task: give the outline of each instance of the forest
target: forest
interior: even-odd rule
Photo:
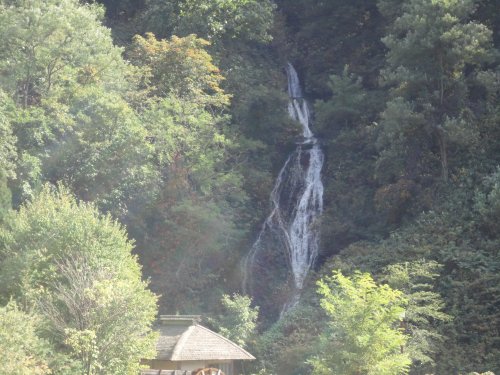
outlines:
[[[460,375],[500,373],[500,0],[0,0],[0,375],[138,375],[142,359],[154,357],[157,336],[153,326],[159,314],[202,314],[206,325],[247,349],[258,359],[245,367],[245,375]],[[270,197],[281,169],[301,139],[301,125],[289,116],[286,65],[294,65],[311,111],[311,128],[325,156],[321,177],[324,188],[322,215],[309,226],[319,237],[319,251],[300,290],[300,301],[281,315],[282,307],[290,297],[292,274],[284,250],[272,245],[253,277],[262,283],[249,292],[244,286],[244,263],[271,209]]]

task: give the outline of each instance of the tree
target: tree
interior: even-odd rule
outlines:
[[[226,163],[233,146],[232,141],[224,133],[227,123],[227,118],[216,116],[198,105],[175,97],[170,96],[153,104],[142,113],[141,120],[152,140],[156,165],[161,172],[164,179],[182,186],[182,190],[185,194],[190,190],[205,194],[218,191],[225,191],[224,186],[229,186],[229,189],[239,185],[238,178],[231,171]],[[176,197],[181,198],[184,194]]]
[[[0,170],[0,224],[3,220],[3,218],[12,207],[12,195],[10,190],[7,184],[7,179],[5,175],[5,173]]]
[[[15,168],[16,178],[9,180],[15,207],[33,196],[47,179],[54,183],[60,178],[71,186],[70,178],[62,172],[63,176],[55,174],[49,163],[71,149],[61,149],[74,139],[74,134],[80,131],[88,136],[89,127],[99,128],[98,124],[89,122],[102,120],[106,126],[113,120],[95,114],[84,116],[87,108],[77,107],[88,105],[83,99],[94,89],[94,100],[98,101],[95,96],[101,96],[100,103],[107,97],[104,93],[112,95],[112,100],[126,106],[119,97],[123,97],[132,84],[135,69],[125,62],[121,55],[122,49],[113,45],[110,30],[101,24],[104,12],[102,7],[95,4],[83,4],[77,0],[21,1],[3,1],[0,6],[0,87],[16,103],[8,106],[10,125],[16,141],[17,151]],[[79,170],[77,178],[86,185],[81,187],[89,196],[79,195],[85,199],[92,199],[97,195],[109,202],[115,199],[116,206],[127,204],[118,200],[128,193],[116,189],[108,176],[104,177],[101,185],[91,187],[88,181],[83,181],[81,174],[86,173],[94,178],[102,178],[110,169],[98,173],[92,169],[97,164],[87,159],[84,167],[70,165],[71,169]],[[103,148],[103,143],[113,143],[107,151],[117,146],[116,137],[97,144],[86,144],[87,148]],[[132,137],[137,134],[137,128],[128,127]],[[118,178],[117,182],[123,185],[130,184]],[[123,166],[115,165],[115,169],[123,170]],[[108,155],[111,160],[115,162],[114,155]],[[148,143],[142,138],[146,150]],[[137,169],[130,174],[136,176]],[[97,107],[92,105],[89,112]],[[142,165],[144,160],[136,160]],[[88,193],[93,187],[95,192]],[[70,160],[77,156],[72,154]]]
[[[362,107],[366,100],[366,92],[363,88],[361,78],[349,72],[348,66],[345,67],[341,75],[331,75],[327,84],[334,96],[327,101],[316,101],[315,108],[319,115],[317,121],[325,127],[339,128],[357,125],[353,122],[359,120],[363,112],[366,112],[366,106]],[[324,130],[328,131],[328,128]]]
[[[143,205],[155,196],[159,179],[152,163],[153,147],[147,139],[148,133],[136,114],[121,96],[98,87],[86,87],[78,90],[66,101],[64,118],[67,122],[65,129],[60,132],[56,138],[47,143],[52,152],[42,156],[43,166],[43,178],[54,183],[61,181],[81,200],[95,202],[101,210],[111,212],[116,217],[123,219],[138,206]],[[59,119],[51,117],[49,121],[54,122]]]
[[[11,121],[11,117],[16,113],[14,104],[10,98],[0,89],[0,172],[6,177],[12,178],[15,177],[15,173],[16,145],[15,147],[16,138],[13,134]]]
[[[272,1],[266,0],[206,0],[202,2],[194,0],[182,0],[174,2],[162,0],[149,0],[146,4],[146,8],[144,16],[147,30],[151,30],[163,37],[173,34],[184,36],[191,34],[196,34],[215,43],[223,39],[237,39],[256,42],[266,42],[271,39],[270,30],[273,20],[273,12],[275,7]]]
[[[318,293],[322,296],[321,306],[329,318],[327,332],[321,335],[318,355],[310,359],[314,375],[330,374],[355,375],[364,374],[391,375],[408,373],[409,366],[411,362],[408,354],[402,351],[407,339],[399,327],[405,311],[406,301],[401,291],[395,290],[386,285],[376,285],[370,275],[357,272],[351,277],[344,276],[341,272],[337,271],[330,276],[318,281]]]
[[[0,307],[0,373],[4,374],[19,375],[29,375],[33,374],[38,375],[53,374],[49,368],[47,359],[49,350],[49,343],[39,337],[36,331],[40,318],[32,314],[28,314],[21,311],[15,302],[11,301],[6,306]]]
[[[0,223],[3,217],[10,208],[12,208],[12,195],[8,185],[8,179],[15,177],[16,146],[15,145],[16,138],[13,136],[12,131],[10,117],[16,112],[12,102],[2,90],[0,90]]]
[[[37,304],[43,315],[48,321],[53,335],[64,338],[64,343],[70,350],[70,355],[77,360],[81,374],[100,374],[103,370],[108,374],[135,374],[138,369],[138,359],[154,357],[155,353],[151,345],[156,335],[146,327],[145,320],[151,321],[155,315],[155,298],[144,289],[144,284],[139,282],[134,283],[117,279],[115,273],[108,268],[91,266],[85,256],[80,255],[75,257],[68,257],[57,264],[57,271],[64,280],[51,283],[49,287],[53,290],[52,295],[39,298]],[[132,330],[130,324],[136,325]]]
[[[249,340],[255,333],[257,322],[259,307],[251,307],[252,301],[250,297],[237,294],[230,295],[224,294],[221,299],[223,313],[217,317],[214,321],[218,331],[223,336],[228,338],[243,347],[247,346]]]
[[[14,298],[40,311],[44,318],[47,336],[65,354],[80,363],[78,373],[87,375],[100,373],[113,374],[133,374],[138,372],[140,359],[154,355],[155,338],[150,326],[156,315],[156,297],[147,288],[147,283],[141,280],[141,271],[136,259],[131,253],[133,245],[127,238],[124,228],[108,216],[101,216],[92,204],[79,203],[63,186],[54,192],[47,185],[34,200],[21,207],[19,212],[11,214],[0,233],[0,296],[4,299]]]
[[[402,324],[409,339],[404,349],[410,356],[413,362],[412,369],[412,374],[427,374],[435,365],[435,355],[446,338],[438,331],[438,325],[451,320],[450,316],[443,312],[445,305],[443,298],[435,290],[434,282],[439,275],[438,271],[442,268],[437,262],[421,260],[420,261],[392,264],[386,267],[384,280],[393,288],[403,292],[408,302]]]
[[[164,311],[189,313],[191,311],[204,310],[214,307],[220,297],[219,287],[237,262],[237,254],[232,250],[236,246],[241,235],[236,227],[230,210],[223,210],[221,206],[212,201],[206,201],[187,190],[189,197],[181,198],[187,192],[181,192],[181,197],[177,197],[167,190],[164,196],[160,194],[160,199],[148,213],[146,219],[151,235],[147,237],[146,249],[141,255],[141,260],[146,266],[147,275],[152,277],[152,290],[169,297],[161,300],[161,307]],[[172,188],[167,184],[166,189]]]
[[[224,79],[219,70],[212,62],[212,58],[205,48],[211,44],[207,41],[197,37],[193,34],[183,37],[172,36],[169,40],[157,40],[153,33],[147,33],[145,38],[136,34],[128,54],[133,64],[144,67],[146,76],[146,82],[151,93],[159,97],[165,97],[171,94],[182,99],[204,106],[223,107],[229,104],[230,96],[224,93],[220,85]]]
[[[386,186],[392,182],[402,180],[414,180],[423,174],[430,174],[435,164],[426,146],[430,144],[432,137],[424,129],[427,124],[425,116],[417,110],[412,104],[399,97],[388,102],[385,109],[381,114],[381,125],[383,129],[379,132],[376,142],[379,152],[376,163],[376,170],[375,174],[378,181]]]
[[[485,26],[470,19],[475,9],[475,0],[459,1],[438,1],[415,0],[396,4],[391,0],[380,0],[379,7],[391,22],[390,30],[383,40],[388,49],[387,58],[387,67],[382,73],[383,81],[392,87],[391,93],[392,98],[388,105],[381,124],[381,139],[387,139],[383,147],[383,153],[391,149],[393,140],[399,149],[400,156],[406,164],[403,174],[422,174],[429,173],[424,168],[433,158],[440,165],[442,179],[447,180],[449,173],[449,158],[453,151],[453,147],[469,147],[474,144],[477,134],[468,95],[470,89],[466,79],[468,75],[487,61],[491,51],[491,31]],[[411,116],[409,123],[399,117],[400,111],[404,111]],[[392,152],[380,158],[391,157]],[[400,110],[393,111],[397,106]]]
[[[256,344],[252,348],[257,354],[259,365],[267,370],[264,374],[283,374],[298,375],[311,373],[311,364],[303,359],[311,357],[316,352],[318,339],[324,330],[324,314],[316,303],[312,305],[305,301],[304,294],[300,303],[259,335],[256,339]]]
[[[61,88],[78,84],[97,82],[111,88],[121,88],[125,82],[121,78],[127,66],[121,57],[121,49],[113,46],[110,30],[100,24],[104,12],[102,8],[94,4],[81,5],[77,0],[32,0],[28,2],[16,0],[0,3],[0,68],[1,74],[0,85],[25,108],[30,105],[39,104],[41,100],[57,93]]]
[[[147,239],[144,243],[141,257],[153,278],[152,288],[170,297],[164,307],[173,311],[193,308],[203,300],[210,301],[207,295],[213,293],[214,298],[218,298],[219,291],[214,288],[227,270],[228,262],[236,262],[236,255],[230,250],[236,246],[241,234],[235,220],[235,211],[245,202],[246,197],[241,187],[241,178],[230,161],[236,146],[225,134],[228,119],[195,102],[170,94],[151,103],[141,114],[141,121],[148,133],[153,147],[154,164],[161,178],[158,195],[151,202],[143,217]]]
[[[500,295],[498,268],[498,199],[499,174],[495,172],[483,180],[481,187],[470,173],[456,184],[451,184],[443,193],[447,198],[432,206],[434,210],[420,214],[418,218],[396,230],[386,239],[376,242],[360,242],[350,246],[334,257],[328,266],[342,269],[347,272],[357,269],[370,272],[387,281],[394,287],[401,288],[409,301],[403,323],[410,332],[415,331],[414,337],[410,337],[405,349],[414,360],[411,372],[416,374],[429,373],[428,365],[433,367],[434,373],[467,373],[474,370],[484,371],[499,368],[499,352],[495,343],[499,338],[499,321],[497,317],[498,310],[496,303]],[[386,272],[393,267],[395,274],[389,278]],[[434,276],[441,267],[435,264],[443,264],[438,276]],[[422,358],[429,364],[418,364]]]
[[[273,21],[273,15],[274,5],[272,1],[266,0],[209,0],[202,3],[195,0],[182,0],[180,8],[180,21],[175,30],[182,34],[186,32],[194,32],[198,34],[215,40],[223,38],[234,39],[240,39],[252,41],[263,42],[269,41],[271,38],[269,31]]]
[[[237,262],[235,255],[229,251],[240,237],[235,218],[235,211],[245,203],[246,197],[241,188],[241,175],[235,170],[233,158],[238,151],[234,136],[229,131],[229,117],[227,113],[230,96],[221,89],[222,76],[206,49],[210,43],[193,35],[181,38],[174,36],[168,40],[157,40],[153,34],[148,34],[144,37],[136,36],[128,53],[132,62],[145,72],[143,87],[149,95],[149,100],[141,107],[140,117],[153,149],[153,162],[161,178],[158,196],[151,203],[143,221],[148,240],[144,242],[145,250],[141,256],[154,280],[152,288],[170,296],[165,308],[174,311],[194,309],[205,300],[209,301],[208,294],[218,297],[220,291],[213,288],[224,274],[225,267],[231,262]]]

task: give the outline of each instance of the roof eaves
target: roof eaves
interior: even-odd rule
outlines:
[[[207,331],[212,334],[217,336],[245,354],[247,357],[248,355],[248,360],[255,360],[256,358],[251,354],[241,347],[232,341],[221,335],[205,327],[198,324],[196,324],[197,327]],[[175,354],[175,349],[174,352]]]

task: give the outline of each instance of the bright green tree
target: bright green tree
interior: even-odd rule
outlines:
[[[496,303],[500,295],[498,267],[498,199],[499,173],[495,172],[483,180],[482,187],[469,177],[460,181],[460,185],[451,185],[447,191],[447,199],[434,206],[434,211],[421,214],[417,219],[395,231],[385,240],[375,243],[362,242],[352,245],[335,257],[334,266],[347,270],[360,268],[384,277],[394,287],[401,288],[409,301],[403,324],[410,335],[413,330],[414,336],[410,337],[405,349],[414,361],[411,372],[417,374],[426,374],[433,371],[437,374],[456,373],[468,373],[475,370],[499,369],[498,350],[494,343],[498,340],[499,324]],[[390,269],[392,276],[386,275]]]
[[[138,370],[140,359],[154,355],[155,338],[150,326],[156,315],[156,297],[147,288],[147,283],[141,280],[141,270],[136,259],[131,253],[133,245],[127,238],[124,228],[108,216],[101,216],[93,205],[78,202],[63,187],[54,192],[47,186],[35,199],[21,207],[19,211],[11,214],[0,234],[0,263],[1,297],[5,299],[14,298],[39,310],[44,317],[47,337],[68,356],[80,363],[79,374],[135,374]]]
[[[132,138],[138,135],[137,124],[122,98],[131,86],[134,69],[121,56],[122,49],[113,44],[110,30],[102,25],[104,10],[96,4],[83,4],[76,0],[26,1],[8,1],[0,3],[0,87],[13,99],[17,106],[9,109],[11,128],[17,142],[16,179],[10,181],[15,207],[36,193],[45,181],[55,182],[61,178],[70,186],[79,185],[78,197],[85,199],[99,199],[107,210],[112,205],[126,207],[125,198],[131,190],[151,190],[137,187],[129,180],[139,180],[145,162],[140,155],[134,162],[115,151],[123,149],[116,131],[110,129],[113,121],[128,128],[122,134],[130,132]],[[132,163],[128,182],[110,173],[110,169],[124,171],[124,167],[115,163],[121,158],[128,166]],[[72,164],[76,157],[73,153],[64,166],[58,163],[71,152],[86,154],[83,163]],[[127,112],[133,121],[123,121],[117,112]],[[105,154],[108,169],[97,159]],[[73,181],[66,173],[69,169],[76,172]],[[147,155],[147,142],[139,136],[144,144],[140,146]],[[88,133],[99,129],[101,133],[93,138]],[[106,125],[112,134],[103,137]],[[111,103],[103,104],[108,99],[117,105],[111,110]],[[95,149],[96,155],[88,156],[89,149]],[[137,144],[137,138],[131,142],[129,137],[126,144]],[[97,102],[90,105],[86,99]],[[75,134],[82,135],[77,141]],[[137,152],[135,145],[130,151]],[[106,118],[106,111],[111,115]],[[91,186],[94,181],[98,186]]]
[[[38,375],[53,374],[49,368],[47,360],[49,349],[49,343],[41,339],[36,332],[37,325],[39,324],[39,317],[22,312],[15,303],[11,301],[5,306],[0,308],[0,374],[23,375],[29,375],[33,374]]]
[[[438,325],[451,320],[450,316],[443,312],[445,304],[441,295],[435,291],[435,282],[442,267],[436,261],[420,261],[392,264],[386,267],[384,280],[393,288],[403,292],[408,302],[403,321],[404,332],[410,336],[404,350],[409,354],[413,362],[412,369],[412,374],[428,374],[435,365],[435,355],[446,338],[438,331]]]
[[[143,283],[117,279],[116,274],[108,268],[91,266],[85,255],[68,256],[64,261],[57,262],[57,271],[64,280],[53,282],[49,286],[52,290],[51,295],[44,295],[38,298],[36,304],[48,322],[50,335],[64,338],[64,343],[69,350],[69,356],[76,361],[78,370],[83,374],[100,374],[104,371],[108,374],[136,374],[140,358],[152,358],[156,354],[151,344],[156,336],[149,330],[148,323],[155,317],[155,298],[146,290]],[[130,329],[129,324],[134,324],[134,328]]]
[[[134,64],[145,69],[145,81],[148,91],[159,97],[164,97],[171,95],[196,103],[203,106],[223,107],[229,104],[230,96],[224,93],[220,85],[224,78],[217,67],[213,64],[211,55],[205,49],[211,44],[207,41],[197,37],[193,34],[183,37],[172,36],[169,40],[162,39],[158,41],[152,33],[147,33],[145,38],[138,35],[134,37],[128,56]]]
[[[386,285],[377,285],[369,274],[356,273],[350,278],[338,271],[318,282],[318,292],[321,296],[321,306],[329,318],[327,330],[320,338],[320,344],[318,354],[310,360],[314,375],[324,375],[328,374],[351,375],[369,374],[374,375],[386,375],[407,374],[411,362],[408,354],[402,350],[408,339],[401,330],[400,325],[405,311],[406,301],[401,291],[395,290]]]
[[[0,85],[24,107],[39,104],[41,100],[56,93],[69,85],[94,83],[99,82],[115,89],[125,84],[121,77],[127,66],[122,59],[120,48],[113,46],[110,30],[100,24],[104,12],[102,8],[94,4],[83,5],[76,0],[54,0],[44,1],[40,0],[20,1],[20,0],[0,2],[0,68],[1,74]]]

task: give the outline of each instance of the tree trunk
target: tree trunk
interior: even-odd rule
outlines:
[[[447,144],[444,130],[440,125],[437,130],[438,130],[438,136],[440,153],[440,157],[442,172],[442,179],[446,182],[448,179],[448,167],[447,148]]]

